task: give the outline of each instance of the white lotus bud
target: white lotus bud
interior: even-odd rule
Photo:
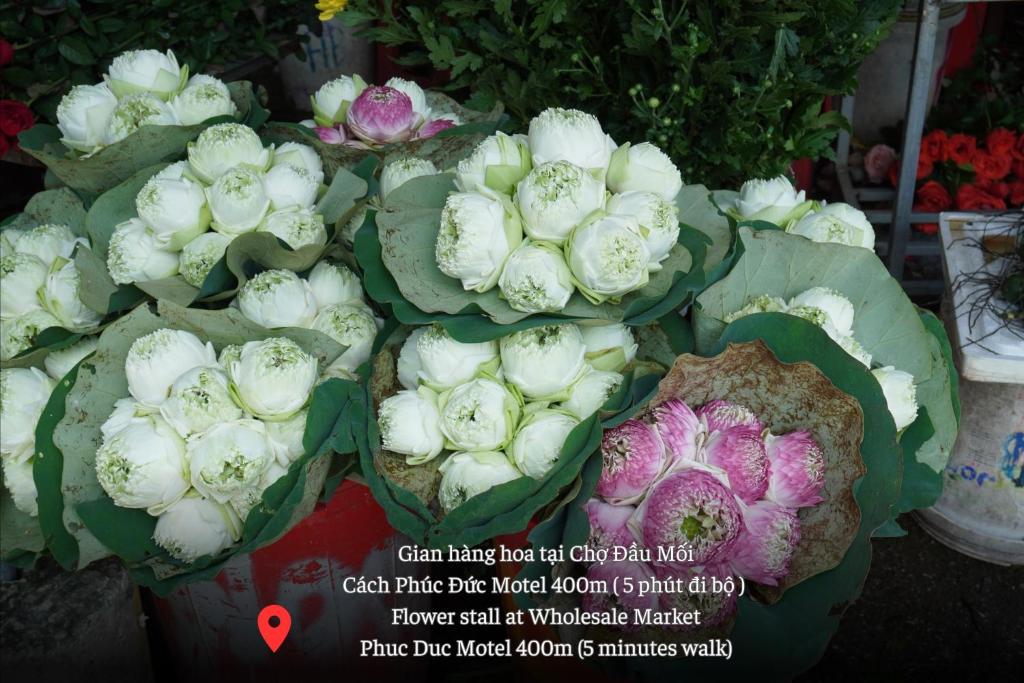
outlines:
[[[277,211],[295,207],[306,209],[311,209],[315,204],[319,188],[323,178],[322,174],[314,175],[303,167],[286,164],[272,166],[264,177],[265,195],[270,199],[273,209]]]
[[[341,240],[347,246],[351,247],[354,243],[356,235],[366,220],[367,212],[365,205],[355,211],[349,221],[341,228]]]
[[[160,412],[164,419],[184,438],[204,431],[217,424],[242,418],[242,411],[234,403],[230,394],[228,378],[218,366],[194,367],[180,376],[171,386],[168,398],[160,405]]]
[[[502,452],[485,451],[452,453],[439,467],[442,477],[438,495],[439,501],[444,511],[449,513],[470,499],[499,485],[519,478],[523,476]]]
[[[486,451],[503,449],[513,437],[522,413],[522,403],[501,383],[487,378],[481,377],[446,391],[438,396],[438,407],[440,415],[439,427],[446,438],[446,448],[453,450]]]
[[[403,390],[383,401],[379,409],[378,420],[383,448],[391,452],[406,455],[406,464],[413,465],[425,463],[439,455],[444,448],[444,436],[439,427],[440,417],[437,407],[437,396],[425,386],[417,390]]]
[[[262,232],[269,232],[285,242],[291,249],[295,250],[308,245],[322,246],[327,243],[328,237],[324,224],[324,220],[322,215],[311,210],[295,206],[268,214],[258,230]]]
[[[800,235],[816,242],[830,242],[861,247],[873,250],[875,242],[875,232],[864,212],[845,203],[831,203],[816,211],[810,211],[788,228],[789,232]]]
[[[311,98],[313,112],[316,123],[321,126],[330,127],[346,121],[348,108],[351,104],[366,87],[365,81],[355,73],[352,77],[344,76],[325,83]]]
[[[25,230],[13,228],[0,229],[0,259],[3,259],[16,252],[16,244],[27,231]]]
[[[94,85],[75,85],[62,99],[57,109],[58,127],[62,135],[61,142],[70,149],[86,153],[94,152],[105,144],[106,134],[112,117],[118,103],[116,96],[112,93],[105,83]]]
[[[568,390],[584,371],[586,349],[579,327],[572,324],[564,324],[529,328],[501,338],[500,343],[501,366],[506,381],[517,388],[524,396],[534,400],[558,401],[568,398]]]
[[[241,491],[231,499],[229,506],[238,516],[244,529],[244,523],[250,513],[261,501],[265,491],[287,473],[288,469],[275,462],[271,462],[256,486]],[[268,426],[274,423],[267,423]]]
[[[185,245],[179,255],[179,272],[186,282],[197,288],[201,288],[210,272],[224,256],[232,238],[217,232],[211,231],[200,235]]]
[[[139,92],[151,93],[163,100],[168,100],[181,90],[188,78],[188,67],[180,67],[173,52],[169,50],[165,53],[150,49],[148,50],[132,50],[124,52],[114,58],[104,78],[112,91],[118,98]]]
[[[271,206],[271,202],[265,191],[263,180],[259,173],[246,166],[238,166],[229,170],[219,177],[212,186],[205,189],[206,194],[213,218],[212,225],[213,229],[223,234],[233,237],[255,230],[259,226]]]
[[[109,145],[123,140],[143,126],[169,126],[178,125],[178,121],[174,112],[166,102],[149,93],[141,92],[128,95],[120,100],[110,119],[105,136],[105,142]]]
[[[559,407],[575,415],[582,420],[597,412],[620,386],[623,380],[623,376],[616,372],[596,370],[587,365],[579,380],[571,387],[569,398],[561,403]]]
[[[46,310],[56,317],[64,328],[73,331],[82,331],[93,328],[99,324],[103,316],[87,307],[80,298],[80,274],[74,262],[68,261],[59,266],[59,260],[47,278],[46,283],[38,294]]]
[[[104,441],[107,441],[134,421],[138,419],[142,419],[158,413],[158,409],[145,406],[129,397],[119,399],[115,402],[114,407],[110,415],[100,428]]]
[[[740,309],[729,314],[724,318],[724,322],[729,323],[751,314],[770,312],[786,312],[788,308],[787,304],[783,299],[767,295],[762,294],[756,296],[748,303]]]
[[[204,556],[214,556],[228,548],[241,536],[242,524],[236,513],[228,506],[219,504],[196,494],[190,494],[172,505],[158,518],[153,537],[154,541],[179,561],[191,563]]]
[[[529,148],[525,142],[517,137],[498,132],[486,138],[475,148],[471,155],[458,163],[455,181],[457,188],[463,192],[478,192],[485,193],[487,189],[511,195],[517,184],[532,170],[532,161]]]
[[[82,338],[70,346],[50,351],[44,360],[44,366],[48,374],[55,380],[60,380],[84,359],[92,354],[96,349],[98,342],[98,336],[90,336]]]
[[[276,148],[273,158],[272,166],[289,165],[303,168],[314,177],[324,178],[324,172],[321,158],[311,146],[294,142],[286,142]]]
[[[475,343],[466,343],[455,341],[441,325],[435,324],[426,329],[415,342],[421,368],[420,377],[423,382],[433,389],[438,390],[450,388],[469,381],[482,372],[494,373],[500,365],[498,342],[493,340]]]
[[[162,279],[175,275],[178,271],[179,259],[176,253],[159,247],[155,236],[141,220],[134,218],[117,225],[108,245],[107,266],[112,279],[115,283],[124,284]]]
[[[216,423],[207,430],[189,439],[187,448],[192,486],[201,494],[222,504],[227,503],[237,494],[258,485],[265,471],[274,458],[263,422],[251,419],[240,419],[234,421]]]
[[[0,318],[8,320],[22,316],[30,312],[41,308],[38,292],[45,284],[49,269],[49,266],[37,257],[27,253],[15,252],[5,257],[0,262]]]
[[[604,207],[606,194],[604,183],[582,168],[565,161],[560,161],[536,166],[517,186],[515,201],[522,217],[524,230],[532,239],[561,245],[575,226],[593,212]]]
[[[370,359],[373,343],[378,330],[375,320],[364,304],[336,304],[323,309],[317,315],[312,324],[312,329],[325,333],[340,344],[349,347],[329,366],[331,370],[343,370],[352,374],[364,363]]]
[[[284,420],[264,423],[268,440],[277,463],[281,467],[287,468],[291,463],[299,459],[305,452],[303,441],[305,433],[308,415],[308,409],[303,409]]]
[[[425,94],[422,88],[415,82],[397,77],[392,77],[384,84],[387,86],[403,92],[411,101],[413,111],[420,117],[421,121],[425,121],[433,117],[431,109],[427,103]]]
[[[0,453],[5,461],[12,458],[22,461],[33,455],[35,440],[35,432],[38,421],[48,401],[55,385],[54,381],[38,368],[5,368],[0,371],[0,421],[4,427],[0,431]]]
[[[584,169],[599,171],[602,177],[609,164],[614,145],[603,131],[597,117],[574,109],[548,108],[530,121],[528,134],[529,144],[534,166],[564,160]]]
[[[598,304],[608,300],[616,301],[623,295],[641,288],[647,284],[650,255],[640,233],[640,227],[633,217],[619,215],[596,215],[573,230],[566,245],[566,258],[580,292],[592,303]]]
[[[88,246],[88,240],[82,237],[76,237],[67,225],[59,224],[42,224],[23,232],[19,237],[17,243],[17,252],[29,254],[38,257],[48,268],[59,258],[67,260],[71,258],[76,248],[80,244]]]
[[[217,361],[220,366],[224,368],[230,379],[231,375],[231,366],[237,361],[241,358],[242,345],[227,345],[222,348]]]
[[[414,178],[438,174],[439,172],[435,165],[429,160],[412,157],[405,157],[386,164],[381,171],[379,192],[381,201],[386,201],[391,192]]]
[[[513,309],[529,313],[550,312],[559,312],[565,307],[575,289],[570,271],[564,259],[562,250],[552,243],[526,240],[510,255],[503,268],[498,284],[502,295]]]
[[[844,351],[866,367],[870,368],[872,361],[872,357],[852,335],[846,335],[834,340]]]
[[[607,204],[607,211],[612,214],[623,214],[631,216],[636,219],[640,226],[640,233],[650,254],[651,262],[648,268],[653,272],[661,269],[660,263],[668,258],[670,251],[677,243],[680,232],[680,226],[678,218],[678,210],[674,202],[667,201],[656,193],[641,191],[631,191],[611,196]]]
[[[608,188],[614,193],[623,193],[634,191],[653,192],[668,202],[674,202],[683,185],[681,175],[677,167],[663,151],[650,142],[644,142],[636,145],[625,144],[618,148],[612,155],[607,175]]]
[[[187,126],[199,124],[215,117],[226,116],[237,116],[238,110],[225,83],[213,77],[201,74],[191,77],[185,88],[170,101],[171,106],[181,124]]]
[[[439,269],[448,276],[461,280],[464,289],[484,293],[495,286],[507,257],[522,242],[522,228],[518,213],[510,203],[473,193],[453,193],[447,198],[441,217],[440,228],[436,244],[435,255]]]
[[[422,365],[417,346],[419,339],[430,327],[418,327],[413,330],[406,339],[401,348],[396,364],[398,380],[402,387],[409,390],[414,390],[418,388],[422,369]]]
[[[805,200],[805,192],[796,190],[790,181],[783,175],[770,179],[750,179],[742,185],[735,203],[734,209],[740,218],[750,220],[763,220],[784,227],[804,214],[810,206]]]
[[[638,348],[634,335],[629,327],[620,323],[613,324],[580,326],[580,330],[586,350],[586,360],[588,364],[596,369],[605,371],[620,372],[635,359]]]
[[[151,230],[158,246],[171,251],[178,251],[195,238],[206,231],[212,219],[203,186],[184,173],[187,168],[184,164],[175,164],[147,181],[136,197],[136,207],[139,216]]]
[[[2,463],[3,475],[3,482],[9,493],[15,508],[28,515],[34,517],[38,516],[37,491],[33,476],[33,464],[32,459],[21,461],[4,459]]]
[[[194,334],[180,330],[162,328],[138,338],[132,344],[125,359],[125,372],[130,394],[139,402],[151,407],[158,407],[166,400],[172,385],[178,378],[193,368],[203,366],[210,366],[216,364],[216,355],[212,344],[203,342]]]
[[[189,488],[189,468],[184,440],[159,416],[152,415],[133,420],[101,445],[96,454],[95,465],[97,480],[114,503],[121,507],[146,509],[151,515],[157,515],[182,497]]]
[[[0,360],[10,360],[22,352],[34,346],[36,338],[41,332],[50,328],[62,327],[60,321],[47,311],[40,309],[35,309],[16,318],[0,321]]]
[[[886,366],[871,371],[880,384],[885,397],[888,409],[894,420],[897,431],[901,431],[913,423],[917,419],[918,407],[913,375],[890,366]]]
[[[190,142],[187,147],[189,165],[197,177],[205,183],[211,184],[230,169],[240,165],[250,166],[259,171],[267,170],[273,155],[273,148],[265,149],[258,135],[250,128],[244,125],[235,123],[224,123],[211,126],[203,131],[194,142]]]
[[[508,449],[508,457],[523,474],[534,479],[542,479],[552,468],[558,460],[562,446],[568,435],[579,422],[576,418],[560,410],[542,409],[529,414],[522,422]]]
[[[363,301],[363,292],[360,280],[350,268],[343,264],[320,261],[309,274],[307,279],[317,302],[317,306],[322,309],[332,305],[359,302]]]
[[[825,313],[833,327],[843,336],[852,334],[852,327],[854,320],[854,308],[851,302],[839,292],[823,287],[814,287],[803,292],[789,300],[788,308],[800,306],[816,307]]]
[[[309,284],[293,272],[286,270],[267,270],[258,274],[243,285],[237,296],[239,308],[245,317],[268,329],[288,327],[310,327],[317,314],[317,303]]]
[[[232,381],[233,395],[243,408],[256,417],[265,420],[284,420],[301,410],[308,401],[318,376],[317,359],[305,352],[296,342],[286,338],[271,338],[265,340],[248,342],[242,347],[238,360],[232,361],[227,373]]]

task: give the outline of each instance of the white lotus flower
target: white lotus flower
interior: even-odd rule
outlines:
[[[529,414],[522,422],[508,449],[508,457],[523,474],[534,479],[542,479],[552,468],[558,460],[562,446],[568,435],[579,422],[575,417],[559,410],[542,409]]]
[[[402,387],[409,390],[414,390],[418,388],[422,369],[422,363],[417,349],[418,341],[430,327],[418,327],[412,331],[402,345],[396,365],[398,380]]]
[[[201,494],[223,504],[228,503],[237,494],[258,485],[265,471],[274,458],[263,422],[251,419],[241,419],[229,422],[220,422],[189,440],[187,446],[192,486]]]
[[[534,166],[564,160],[584,169],[599,171],[602,177],[609,164],[614,145],[603,131],[597,118],[581,111],[572,109],[548,108],[530,121],[528,133],[529,145]]]
[[[295,250],[308,245],[322,246],[327,243],[328,237],[324,224],[323,216],[308,209],[295,206],[268,214],[258,230],[262,232],[269,232],[285,242],[291,249]]]
[[[59,224],[43,224],[22,232],[17,241],[17,252],[29,254],[37,257],[49,267],[59,258],[67,260],[71,258],[76,248],[80,244],[88,246],[88,240],[82,237],[76,237],[67,225]]]
[[[95,327],[99,324],[103,316],[87,307],[80,298],[81,276],[73,261],[65,261],[61,266],[59,260],[47,277],[46,283],[38,294],[46,310],[56,317],[64,328],[73,331],[81,331]]]
[[[303,443],[309,410],[304,408],[285,420],[264,423],[268,440],[278,465],[286,468],[293,462],[299,459],[306,452]]]
[[[143,126],[154,126],[177,125],[178,121],[174,112],[166,102],[149,93],[141,92],[125,96],[119,102],[110,119],[105,136],[105,142],[109,145],[123,140]]]
[[[470,156],[458,163],[455,180],[456,187],[463,192],[485,192],[489,189],[511,195],[517,184],[532,170],[532,161],[529,148],[522,136],[511,136],[498,132],[479,143]]]
[[[562,250],[552,243],[526,240],[510,255],[503,268],[498,284],[502,295],[513,309],[529,313],[558,312],[564,308],[575,289],[570,271],[564,259]]]
[[[534,400],[558,401],[568,398],[568,389],[580,376],[584,369],[586,348],[579,328],[572,324],[533,327],[502,338],[500,342],[501,365],[506,381],[517,388],[524,396]]]
[[[913,375],[890,366],[885,366],[871,371],[880,384],[885,397],[888,409],[894,420],[897,431],[902,431],[917,419],[918,407]]]
[[[366,206],[364,205],[356,210],[348,222],[341,228],[341,238],[343,243],[350,247],[354,244],[356,235],[366,220],[367,214]]]
[[[640,233],[650,254],[651,261],[649,268],[652,272],[662,269],[660,263],[668,258],[670,251],[677,243],[680,231],[677,208],[674,202],[667,201],[656,193],[643,191],[629,191],[609,197],[606,210],[612,214],[622,214],[631,216],[636,219],[640,227]]]
[[[5,460],[12,459],[22,461],[33,455],[36,425],[48,401],[55,385],[54,381],[38,368],[5,368],[0,371],[0,420],[3,426],[0,430],[0,454]]]
[[[158,409],[146,406],[137,402],[133,398],[127,397],[116,400],[111,413],[100,429],[104,441],[108,440],[137,419],[142,419],[157,413]]]
[[[289,165],[303,168],[314,177],[324,178],[322,161],[317,153],[311,146],[294,142],[286,142],[275,149],[272,166]]]
[[[186,282],[197,288],[201,288],[210,272],[224,256],[232,238],[217,232],[211,231],[200,235],[185,245],[179,255],[179,272]]]
[[[217,356],[211,343],[204,343],[194,334],[180,330],[162,328],[138,338],[132,344],[125,359],[125,372],[130,394],[139,402],[151,407],[158,407],[165,401],[174,382],[185,373],[195,367],[215,365]]]
[[[271,200],[271,205],[275,211],[296,207],[304,209],[311,209],[315,204],[318,190],[323,179],[322,175],[314,175],[303,167],[286,164],[271,166],[264,178],[265,195]]]
[[[834,340],[844,351],[866,367],[870,368],[872,361],[872,357],[852,335],[846,335]]]
[[[52,314],[42,309],[36,309],[12,319],[0,320],[0,360],[6,361],[13,358],[22,352],[34,346],[36,338],[43,331],[52,327],[60,327],[61,323]]]
[[[114,283],[123,284],[155,280],[173,276],[178,272],[179,258],[176,253],[160,248],[154,235],[143,222],[136,217],[116,226],[108,247],[107,266]]]
[[[263,220],[271,205],[271,200],[266,194],[263,180],[258,172],[247,166],[236,166],[219,177],[214,184],[205,190],[213,218],[212,225],[213,229],[223,234],[233,237],[255,230]]]
[[[154,541],[179,561],[190,563],[204,556],[213,556],[228,548],[241,537],[242,525],[237,515],[229,506],[222,505],[192,493],[173,504],[158,518],[153,537]]]
[[[1,260],[16,252],[16,246],[21,237],[25,234],[26,230],[11,228],[0,230],[0,260]]]
[[[365,81],[355,73],[352,77],[344,76],[325,83],[311,98],[312,107],[316,123],[321,126],[330,127],[346,121],[348,108],[351,104],[366,87]]]
[[[436,244],[435,255],[439,269],[448,276],[461,280],[464,289],[484,293],[495,286],[507,257],[522,242],[522,228],[518,213],[510,203],[473,193],[453,193],[447,198],[441,217],[440,228]]]
[[[582,168],[564,160],[535,166],[517,186],[515,201],[521,215],[525,232],[534,240],[551,242],[560,245],[566,240],[571,230],[593,212],[604,207],[606,192],[604,183]]]
[[[830,242],[861,247],[873,250],[875,242],[875,232],[864,212],[845,203],[831,203],[816,211],[812,211],[806,214],[787,229],[791,233],[800,235],[816,242]]]
[[[363,301],[363,294],[361,282],[352,270],[343,264],[320,261],[309,274],[307,278],[319,308],[325,308],[332,305],[359,302]]]
[[[484,451],[503,449],[513,437],[522,412],[522,403],[503,383],[487,378],[481,377],[444,392],[437,397],[440,416],[439,426],[446,439],[445,447],[454,450]]]
[[[217,424],[242,418],[242,411],[234,403],[230,394],[228,378],[222,369],[214,366],[194,367],[180,376],[171,386],[168,398],[160,405],[160,412],[164,419],[184,438],[197,433],[203,432]]]
[[[409,97],[412,103],[412,109],[420,118],[421,122],[430,119],[432,111],[426,101],[426,97],[422,88],[415,82],[397,77],[392,77],[384,84],[388,87],[393,88],[402,92]]]
[[[189,488],[189,467],[184,440],[159,416],[152,415],[133,420],[101,445],[96,454],[95,465],[97,480],[116,505],[129,508],[143,508],[153,515],[157,515],[182,497]]]
[[[171,99],[170,104],[181,124],[187,126],[203,123],[209,119],[222,116],[237,116],[238,110],[225,83],[214,77],[200,74],[192,77],[182,91]]]
[[[638,347],[631,329],[627,326],[620,323],[613,324],[580,326],[580,330],[586,350],[586,360],[589,365],[599,370],[616,372],[620,372],[635,359]]]
[[[267,170],[273,155],[273,148],[265,149],[258,135],[250,128],[244,125],[235,123],[224,123],[211,126],[203,131],[194,142],[187,143],[189,165],[197,177],[205,183],[212,183],[229,170],[236,166],[245,165],[260,171]]]
[[[168,100],[181,90],[188,78],[188,67],[180,67],[173,52],[169,50],[165,53],[151,50],[132,50],[124,52],[114,58],[104,78],[113,93],[119,98],[135,93],[151,93],[163,100]]]
[[[571,387],[569,398],[561,403],[559,407],[575,415],[582,420],[597,412],[620,386],[623,380],[623,376],[616,372],[597,370],[587,366],[579,380]]]
[[[519,478],[523,476],[502,452],[485,451],[452,453],[439,467],[442,477],[438,495],[439,501],[444,511],[449,513],[470,499],[496,486]]]
[[[60,380],[85,358],[92,354],[96,349],[98,342],[98,336],[83,337],[72,345],[59,349],[50,351],[44,360],[44,366],[48,374],[55,380]]]
[[[784,175],[769,179],[753,179],[743,182],[733,209],[741,219],[768,221],[784,228],[792,221],[799,218],[810,208],[810,202],[805,202],[805,192],[796,190],[790,181]]]
[[[282,477],[287,474],[287,469],[276,462],[271,462],[256,486],[241,491],[231,499],[229,506],[238,516],[243,525],[249,514],[261,501],[264,492]]]
[[[15,508],[28,515],[34,517],[38,516],[37,491],[33,476],[33,458],[22,461],[4,459],[2,465],[4,486],[8,489]]]
[[[415,341],[421,367],[420,377],[425,384],[436,390],[447,389],[469,381],[482,372],[494,373],[500,364],[498,342],[493,340],[475,343],[466,343],[455,341],[441,325],[433,324]]]
[[[70,149],[86,153],[94,152],[105,144],[106,135],[112,117],[118,103],[117,99],[105,83],[94,85],[75,85],[62,99],[57,109],[58,127],[62,135],[61,142]]]
[[[203,186],[185,173],[187,167],[183,164],[175,164],[147,181],[136,197],[136,207],[139,216],[151,230],[158,246],[171,251],[178,251],[195,238],[206,231],[212,219]]]
[[[222,348],[217,361],[220,366],[225,369],[230,379],[232,364],[241,359],[242,345],[227,345]]]
[[[380,176],[379,191],[381,202],[386,201],[391,192],[414,178],[438,174],[439,172],[435,165],[429,160],[412,157],[404,157],[388,163],[383,168]]]
[[[433,459],[444,449],[444,436],[439,427],[440,417],[437,407],[437,396],[424,386],[417,390],[404,390],[386,399],[381,403],[378,413],[378,424],[380,429],[382,445],[386,450],[407,456],[406,463],[410,465],[421,464]]]
[[[614,193],[624,193],[634,191],[653,192],[668,202],[674,202],[683,185],[681,175],[678,169],[663,151],[650,142],[644,142],[636,145],[624,144],[613,153],[608,170],[607,179],[608,187]]]
[[[724,322],[729,323],[746,316],[757,313],[774,312],[787,312],[788,306],[786,302],[780,298],[762,294],[755,297],[740,309],[729,314],[724,318]]]
[[[49,269],[48,265],[34,255],[19,252],[15,252],[3,258],[0,262],[0,318],[8,320],[22,316],[30,312],[41,308],[38,292],[45,284]]]
[[[278,269],[264,271],[247,281],[240,290],[237,297],[239,308],[245,317],[268,329],[288,327],[310,327],[317,314],[317,303],[309,284],[291,271]]]
[[[238,360],[234,360],[228,368],[234,396],[245,410],[262,420],[285,420],[306,406],[318,376],[317,359],[305,352],[296,342],[286,338],[271,338],[265,340],[248,342],[242,347]]]
[[[641,288],[647,284],[650,255],[640,233],[639,225],[633,217],[619,215],[596,215],[573,230],[566,245],[566,258],[577,286],[587,299],[596,304],[609,300],[615,301],[625,294]]]
[[[843,336],[852,334],[852,328],[855,313],[853,305],[847,298],[837,291],[822,287],[815,287],[805,291],[791,299],[788,304],[788,308],[802,306],[815,307],[824,312],[832,326]]]
[[[362,364],[369,360],[374,340],[378,331],[375,319],[364,304],[336,304],[323,309],[317,315],[312,324],[312,329],[325,333],[340,344],[349,347],[329,366],[328,371],[341,370],[350,374],[355,372]]]

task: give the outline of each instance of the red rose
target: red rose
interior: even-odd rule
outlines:
[[[986,148],[992,155],[1001,157],[1009,155],[1017,142],[1017,136],[1011,131],[1005,128],[1000,128],[990,131],[986,138]]]
[[[976,178],[974,185],[989,194],[1000,198],[1005,199],[1009,193],[1009,185],[1005,182],[996,181],[987,179]]]
[[[933,235],[938,233],[939,227],[937,223],[926,223],[924,224],[913,224],[913,227],[916,231],[926,235]]]
[[[938,129],[930,132],[922,138],[921,147],[922,155],[936,162],[943,162],[948,160],[949,156],[949,138],[945,131]]]
[[[0,67],[5,66],[13,61],[14,53],[13,46],[7,41],[3,39],[0,39]]]
[[[1018,137],[1015,144],[1010,152],[1014,159],[1020,162],[1024,162],[1024,131]],[[1017,174],[1020,175],[1024,175],[1024,174]]]
[[[1024,160],[1015,160],[1012,165],[1012,171],[1013,175],[1019,178],[1024,178]]]
[[[1008,155],[997,156],[984,150],[976,150],[971,160],[976,175],[978,180],[989,180],[994,181],[1002,179],[1010,172],[1012,161]]]
[[[946,188],[937,181],[932,180],[925,183],[917,190],[915,200],[914,211],[932,213],[938,213],[950,208],[953,204],[953,200]]]
[[[950,160],[959,165],[965,165],[970,163],[977,148],[977,140],[972,136],[961,134],[955,134],[949,138],[948,153]]]
[[[1008,205],[1018,207],[1024,206],[1024,180],[1017,180],[1008,184]]]
[[[9,137],[13,138],[20,132],[28,129],[32,127],[34,122],[34,118],[30,109],[24,104],[20,102],[12,100],[0,100],[0,131]]]
[[[1001,210],[1006,210],[1006,203],[1000,198],[992,195],[972,184],[965,184],[960,186],[957,192],[956,201],[957,208],[965,211],[974,210],[978,211]]]

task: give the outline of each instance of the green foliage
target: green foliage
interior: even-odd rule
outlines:
[[[595,113],[618,143],[646,138],[658,144],[676,161],[687,180],[717,187],[735,187],[748,177],[778,175],[796,158],[828,156],[830,143],[845,121],[838,113],[820,113],[823,97],[853,91],[860,61],[875,48],[897,14],[901,0],[770,0],[754,3],[701,0],[503,0],[451,0],[436,3],[354,0],[339,17],[376,41],[408,50],[402,63],[425,64],[451,72],[451,89],[469,89],[479,107],[501,100],[520,125],[548,106],[576,107]]]

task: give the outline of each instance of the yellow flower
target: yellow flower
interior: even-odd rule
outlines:
[[[320,10],[319,19],[322,21],[328,21],[332,19],[336,13],[343,11],[348,4],[348,0],[321,0],[315,4],[315,9]]]

